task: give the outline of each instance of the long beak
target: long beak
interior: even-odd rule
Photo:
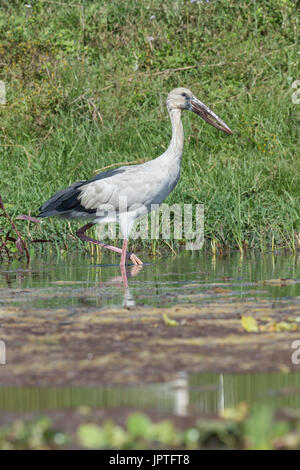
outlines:
[[[232,134],[233,133],[230,128],[226,125],[224,121],[222,120],[211,110],[203,103],[199,100],[197,98],[193,97],[191,100],[191,110],[198,115],[207,122],[214,127],[228,134]]]

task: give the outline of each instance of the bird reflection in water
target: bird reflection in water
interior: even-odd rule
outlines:
[[[111,278],[108,282],[108,284],[120,285],[121,286],[122,285],[124,290],[124,294],[123,307],[125,308],[129,308],[135,306],[135,301],[134,297],[129,288],[128,282],[128,278],[137,276],[143,268],[143,265],[135,265],[131,267],[131,269],[127,272],[126,266],[120,266],[121,275]]]

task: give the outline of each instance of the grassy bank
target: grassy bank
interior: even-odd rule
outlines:
[[[1,80],[5,81],[7,105],[0,105],[1,125],[1,195],[12,215],[23,213],[36,215],[40,204],[54,192],[77,180],[91,177],[94,171],[117,163],[145,161],[161,154],[169,144],[170,126],[164,103],[168,92],[176,86],[186,86],[219,114],[234,131],[234,135],[228,137],[212,128],[190,113],[183,115],[186,140],[181,181],[169,198],[168,203],[203,203],[205,207],[205,240],[222,249],[229,247],[265,248],[271,246],[286,246],[293,249],[300,229],[299,140],[300,104],[293,104],[291,84],[300,77],[299,62],[299,9],[296,2],[289,0],[260,1],[213,0],[193,3],[189,0],[109,1],[36,1],[28,2],[3,0],[0,9],[0,52]],[[49,220],[41,226],[32,227],[31,235],[58,240],[61,234],[65,240],[70,229],[65,221]]]

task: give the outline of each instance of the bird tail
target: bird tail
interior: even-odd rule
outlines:
[[[80,196],[81,187],[90,183],[110,178],[120,173],[124,173],[126,171],[126,167],[121,167],[116,169],[110,170],[99,174],[87,181],[81,181],[74,183],[67,188],[60,191],[55,194],[39,208],[40,212],[38,216],[39,217],[59,216],[68,218],[89,217],[96,214],[96,209],[90,209],[86,208],[81,205]]]
[[[83,209],[79,200],[81,186],[87,182],[84,181],[80,181],[73,184],[67,188],[60,191],[55,194],[40,207],[38,217],[43,218],[51,216],[72,216],[72,212],[76,211],[81,212],[79,211]]]

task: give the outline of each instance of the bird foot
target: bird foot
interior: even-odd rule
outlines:
[[[133,253],[129,253],[129,257],[130,259],[136,266],[143,265],[143,262]]]

